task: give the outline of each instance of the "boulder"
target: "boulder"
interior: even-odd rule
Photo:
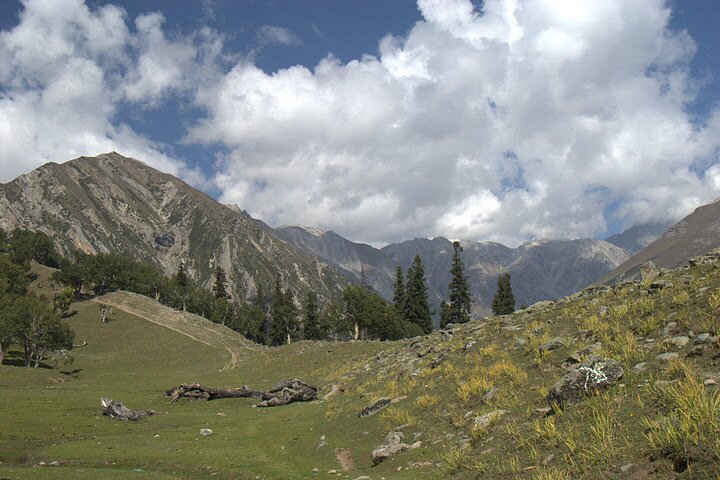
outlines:
[[[555,337],[539,346],[539,350],[542,354],[556,349],[565,346],[565,341],[559,337]]]
[[[553,385],[547,397],[548,404],[555,409],[576,404],[584,398],[590,395],[601,393],[611,386],[615,385],[623,376],[624,372],[619,363],[614,360],[591,355],[588,359],[576,366]]]
[[[401,452],[418,448],[421,446],[420,440],[412,444],[403,443],[404,435],[400,432],[389,432],[385,438],[384,443],[372,451],[371,455],[374,466],[384,461],[394,455]]]
[[[492,423],[496,421],[508,412],[505,410],[495,410],[495,411],[476,417],[473,422],[474,426],[480,428],[484,429],[490,426]]]

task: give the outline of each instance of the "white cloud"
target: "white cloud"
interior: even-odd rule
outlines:
[[[263,25],[259,30],[257,34],[258,42],[262,45],[276,44],[287,45],[297,45],[301,43],[300,38],[286,28],[277,26],[267,25]]]
[[[218,185],[224,192],[222,201],[237,203],[272,223],[305,223],[333,229],[354,239],[378,242],[433,235],[518,242],[535,237],[591,236],[602,233],[610,220],[631,224],[671,216],[676,218],[718,195],[717,155],[720,126],[717,114],[705,125],[693,125],[686,110],[698,86],[688,75],[688,64],[696,48],[689,34],[668,29],[669,9],[659,0],[640,2],[597,0],[579,2],[487,0],[480,13],[466,0],[419,0],[419,7],[424,17],[404,38],[389,36],[379,42],[379,57],[366,56],[343,65],[329,56],[312,70],[298,66],[267,74],[251,63],[239,63],[217,84],[200,90],[198,101],[209,113],[188,132],[187,141],[223,144],[228,150],[219,163]],[[604,210],[619,205],[608,219]]]
[[[5,181],[49,161],[62,161],[83,155],[94,155],[113,150],[136,157],[168,172],[182,175],[197,185],[205,184],[200,174],[164,153],[164,147],[116,120],[119,104],[126,99],[145,105],[155,105],[165,95],[175,95],[197,83],[203,62],[216,55],[218,38],[207,31],[198,33],[197,38],[168,41],[162,31],[163,16],[157,13],[139,16],[136,20],[137,33],[127,27],[127,15],[123,9],[110,5],[91,10],[81,0],[25,1],[18,26],[0,33],[0,181]]]

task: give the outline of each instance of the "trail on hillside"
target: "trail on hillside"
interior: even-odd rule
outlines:
[[[265,348],[248,340],[238,333],[227,327],[212,322],[201,316],[187,312],[178,311],[163,305],[154,300],[135,293],[123,291],[115,291],[91,300],[97,303],[102,303],[126,312],[130,314],[179,333],[199,342],[212,347],[224,349],[230,353],[230,361],[222,369],[236,368],[240,357],[249,353],[257,353]]]

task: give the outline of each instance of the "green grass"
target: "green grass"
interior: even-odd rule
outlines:
[[[391,342],[300,342],[280,348],[257,348],[222,332],[213,332],[179,317],[161,326],[116,308],[110,323],[101,324],[96,301],[73,304],[78,313],[66,319],[76,331],[76,344],[87,340],[88,346],[75,350],[74,377],[51,369],[27,369],[4,364],[0,370],[0,478],[45,479],[105,478],[230,479],[276,479],[329,478],[328,470],[341,470],[334,450],[348,449],[356,467],[341,478],[430,479],[434,478],[481,479],[626,479],[634,474],[620,472],[621,465],[633,463],[639,479],[645,471],[660,478],[715,478],[720,470],[718,390],[701,382],[716,371],[720,345],[709,345],[700,355],[686,360],[693,343],[681,348],[664,341],[661,331],[669,320],[679,324],[668,336],[707,332],[716,325],[720,302],[720,271],[714,263],[667,275],[675,286],[651,294],[640,284],[558,302],[546,308],[470,323],[457,329],[450,339],[436,332],[427,337]],[[551,417],[541,417],[548,390],[566,371],[563,365],[569,354],[601,341],[600,355],[616,359],[626,371],[622,384]],[[326,400],[269,409],[252,409],[253,399],[168,403],[161,392],[177,384],[196,381],[209,386],[249,386],[262,390],[286,378],[299,378],[319,386],[322,397],[336,384],[340,392]],[[159,414],[132,425],[100,416],[99,399],[103,395],[122,401],[132,408],[155,409]],[[422,442],[422,446],[373,467],[369,453],[395,428],[402,428],[407,443]],[[359,410],[384,396],[396,401],[377,415],[359,419]],[[164,316],[162,307],[140,300],[130,310],[147,317]],[[566,345],[538,357],[538,345],[554,336],[566,339]],[[474,427],[474,417],[502,409],[508,412],[484,428]],[[660,364],[654,357],[665,350],[679,353],[682,361]],[[635,374],[631,369],[638,362],[648,362],[646,371]],[[228,369],[230,350],[237,352],[236,366]],[[678,277],[691,272],[694,281],[686,286]],[[211,428],[215,433],[207,438],[199,435],[200,428]],[[192,323],[176,331],[168,328],[186,321]],[[33,467],[58,460],[60,467]],[[679,461],[688,463],[685,470],[676,472]],[[493,398],[482,398],[491,388],[496,388]]]

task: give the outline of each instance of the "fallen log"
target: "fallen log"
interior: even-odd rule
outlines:
[[[216,388],[206,387],[196,383],[180,385],[164,392],[164,396],[171,398],[171,403],[175,403],[181,398],[192,400],[203,400],[207,401],[226,398],[257,398],[261,400],[256,406],[263,407],[283,406],[298,401],[304,402],[316,400],[318,388],[296,379],[282,381],[266,392],[253,390],[245,385],[238,387]]]
[[[104,396],[101,400],[101,406],[103,415],[104,415],[121,420],[130,421],[139,421],[142,416],[150,416],[155,414],[155,411],[151,410],[134,410],[127,407],[121,402],[113,400]]]

